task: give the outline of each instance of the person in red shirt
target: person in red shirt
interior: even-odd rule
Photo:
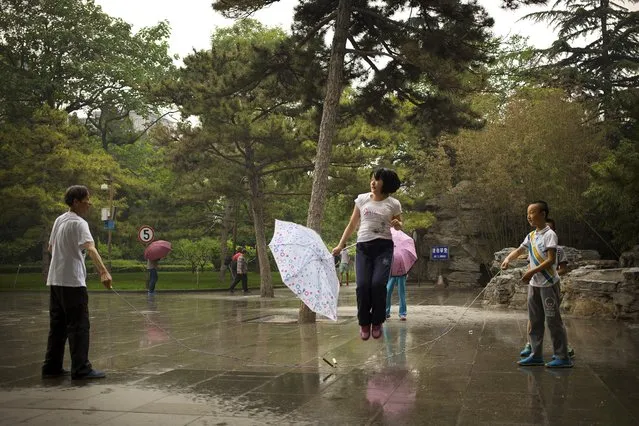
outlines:
[[[232,258],[236,265],[236,275],[234,280],[229,290],[230,292],[234,292],[235,286],[241,281],[244,294],[249,293],[248,286],[247,276],[248,268],[248,264],[245,256],[246,250],[242,246]]]

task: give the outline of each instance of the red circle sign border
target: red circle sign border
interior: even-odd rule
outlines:
[[[138,240],[139,241],[143,244],[148,244],[154,241],[155,239],[155,232],[154,228],[148,225],[143,225],[138,228],[137,232],[137,236]],[[141,232],[145,229],[150,229],[152,234],[150,240],[148,241],[143,241],[141,237],[140,236]]]

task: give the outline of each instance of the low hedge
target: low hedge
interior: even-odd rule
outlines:
[[[30,262],[32,263],[16,264],[0,264],[0,273],[6,273],[8,274],[13,273],[17,273],[19,268],[19,273],[36,273],[42,271],[42,267],[41,262]]]
[[[146,261],[142,261],[119,259],[111,261],[111,268],[113,272],[146,272]],[[0,264],[0,273],[6,274],[17,273],[19,268],[19,273],[38,273],[42,271],[42,262],[31,262],[23,264]],[[159,267],[159,271],[174,272],[192,272],[191,265],[185,264],[164,264],[160,262]],[[93,262],[89,260],[86,264],[88,273],[94,271]],[[206,272],[214,271],[211,263],[204,268]]]

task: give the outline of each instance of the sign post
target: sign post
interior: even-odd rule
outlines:
[[[151,226],[147,225],[143,225],[138,229],[138,233],[137,235],[138,239],[141,243],[146,245],[150,243],[154,240],[155,235],[155,231],[154,230]]]
[[[431,249],[431,260],[437,260],[448,261],[449,259],[449,247],[446,245],[439,245],[437,246],[432,246]]]
[[[431,249],[430,257],[432,261],[446,261],[450,260],[449,255],[449,246],[445,245],[439,245],[435,246],[432,246]],[[438,271],[437,273],[438,277],[436,286],[440,287],[445,287],[447,286],[441,274],[441,264],[438,264]]]

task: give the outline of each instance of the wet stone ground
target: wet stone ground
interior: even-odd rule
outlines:
[[[338,322],[320,319],[315,325],[299,326],[294,322],[299,304],[287,289],[278,289],[274,299],[219,293],[160,293],[151,299],[140,293],[90,293],[91,357],[94,367],[107,371],[107,379],[89,382],[39,378],[48,329],[48,293],[2,293],[0,304],[0,424],[61,425],[257,425],[270,424],[373,425],[582,424],[639,425],[639,328],[637,324],[567,318],[569,340],[576,351],[575,368],[556,371],[540,367],[518,368],[515,362],[525,339],[526,312],[483,310],[478,302],[468,307],[479,291],[445,290],[408,286],[408,322],[399,322],[395,304],[392,317],[385,325],[383,339],[361,342],[355,317],[355,295],[353,286],[341,289]],[[546,359],[550,358],[550,342],[546,339]]]

